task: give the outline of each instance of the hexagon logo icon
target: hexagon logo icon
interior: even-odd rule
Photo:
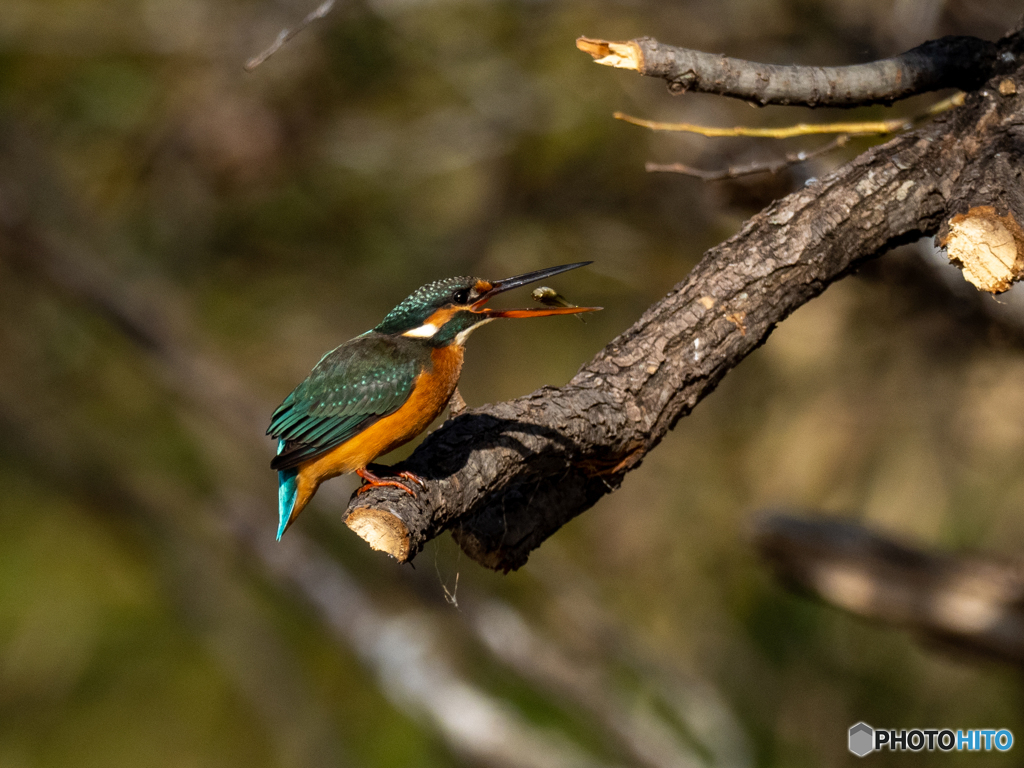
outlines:
[[[859,757],[863,757],[873,751],[873,728],[862,721],[849,728],[848,744],[848,748],[850,752]]]

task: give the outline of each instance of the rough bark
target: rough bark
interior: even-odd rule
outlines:
[[[961,149],[968,161],[963,174],[956,180],[948,206],[949,215],[940,230],[937,242],[947,249],[950,259],[964,271],[965,278],[981,290],[997,293],[1003,292],[1024,275],[1024,182],[1022,166],[1024,159],[1024,117],[1018,107],[1022,97],[1017,79],[1006,77],[993,82],[982,93],[995,102],[1004,102],[1001,108],[992,112],[989,118],[1001,120],[998,133],[986,130],[986,126],[960,125],[962,140]]]
[[[737,235],[708,252],[689,277],[602,351],[563,388],[546,388],[518,399],[468,411],[443,425],[401,466],[429,480],[416,498],[388,488],[373,489],[353,499],[347,513],[369,544],[407,561],[431,538],[449,528],[466,552],[480,563],[499,570],[518,569],[535,548],[563,524],[618,487],[626,473],[741,360],[763,342],[777,323],[858,265],[900,243],[935,233],[949,217],[955,194],[986,174],[970,165],[993,161],[998,153],[989,149],[1017,131],[1022,119],[1020,96],[1003,96],[995,86],[970,94],[964,106],[926,126],[868,151],[830,175],[777,202],[749,220]],[[966,135],[977,141],[973,148],[964,145]]]
[[[862,64],[839,67],[785,66],[752,62],[664,44],[646,36],[621,43],[581,37],[577,41],[577,47],[593,56],[597,63],[636,71],[641,74],[666,80],[670,91],[676,94],[693,91],[739,98],[757,104],[846,107],[893,103],[913,95],[947,88],[974,89],[996,74],[1016,70],[1017,57],[1022,53],[1018,38],[1010,36],[996,43],[965,36],[950,37],[928,42],[892,58]]]

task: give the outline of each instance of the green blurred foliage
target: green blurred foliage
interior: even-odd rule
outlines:
[[[617,108],[654,119],[779,125],[811,117],[698,96],[670,99],[661,83],[594,66],[572,43],[579,34],[619,39],[647,34],[682,45],[772,61],[835,64],[871,60],[947,33],[1000,36],[1018,13],[1010,3],[830,0],[690,2],[387,0],[342,3],[250,74],[241,65],[312,6],[219,0],[7,0],[0,18],[0,216],[24,222],[54,248],[86,253],[145,295],[174,295],[198,346],[238,373],[269,411],[328,349],[371,326],[415,287],[440,277],[466,273],[494,278],[586,258],[596,264],[557,283],[570,300],[607,307],[583,325],[570,318],[493,325],[473,338],[461,389],[471,406],[559,384],[688,272],[704,250],[732,233],[747,214],[863,149],[863,144],[774,178],[715,185],[642,172],[646,159],[715,167],[788,152],[766,143],[655,135],[610,119]],[[507,600],[577,657],[612,665],[559,611],[557,582],[539,575],[566,565],[654,657],[716,689],[743,728],[758,766],[834,765],[847,760],[845,729],[858,720],[889,726],[1007,727],[1024,736],[1019,681],[998,667],[924,648],[898,631],[867,624],[783,591],[755,558],[746,534],[753,511],[782,503],[848,514],[931,547],[985,549],[1015,558],[1024,548],[1021,517],[1024,393],[1021,352],[960,330],[955,319],[908,301],[902,287],[877,279],[848,279],[794,315],[609,496],[547,543],[522,572],[503,577],[485,572],[443,541],[421,553],[415,574],[369,551],[336,521],[355,481],[333,480],[299,523],[353,572],[381,607],[427,609],[473,681],[543,728],[559,728],[608,759],[619,759],[594,723],[481,650],[444,594],[458,576],[464,593]],[[443,766],[468,761],[327,634],[320,618],[225,541],[212,514],[221,484],[246,487],[266,537],[274,535],[276,490],[263,453],[233,445],[216,421],[188,409],[123,330],[6,259],[0,249],[0,524],[0,766]],[[644,680],[625,681],[638,707],[655,706]]]

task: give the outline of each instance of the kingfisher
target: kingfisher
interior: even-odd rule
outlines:
[[[415,496],[415,491],[394,476],[422,485],[422,479],[403,471],[383,479],[368,468],[369,463],[419,435],[444,409],[455,390],[460,377],[466,340],[475,329],[497,318],[527,318],[597,311],[599,307],[551,307],[527,309],[493,309],[483,306],[497,294],[593,263],[588,261],[548,268],[496,281],[470,277],[456,277],[432,282],[416,290],[396,307],[376,327],[328,352],[300,385],[296,387],[273,413],[267,434],[278,440],[278,451],[271,463],[279,478],[279,517],[278,540],[310,501],[322,482],[352,471],[365,481],[358,494],[375,486],[395,486]]]

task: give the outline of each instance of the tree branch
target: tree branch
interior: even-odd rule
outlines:
[[[878,621],[908,627],[946,645],[1024,665],[1024,573],[1019,566],[978,558],[961,558],[923,551],[874,533],[853,522],[801,519],[785,515],[770,515],[757,524],[754,543],[782,580],[791,586],[855,614]]]
[[[774,204],[750,220],[736,236],[709,251],[691,275],[560,389],[546,388],[516,400],[471,410],[435,431],[402,466],[431,481],[416,498],[388,488],[370,490],[351,501],[346,522],[374,546],[407,561],[431,538],[449,526],[467,553],[489,567],[507,571],[523,565],[529,552],[561,526],[618,486],[627,471],[636,467],[674,424],[715,388],[723,375],[766,339],[774,325],[860,263],[900,242],[937,229],[942,216],[945,187],[958,172],[954,139],[941,122],[871,150],[830,176]],[[889,205],[899,195],[901,206]]]
[[[943,38],[928,42],[895,57],[863,64],[840,67],[784,66],[752,62],[663,44],[647,36],[619,43],[580,36],[576,47],[592,56],[598,64],[636,71],[644,75],[665,79],[671,92],[677,94],[694,91],[738,98],[758,104],[851,107],[880,103],[887,104],[918,94],[947,88],[974,89],[999,72],[1015,69],[1021,46],[1019,38],[1014,34],[996,43],[965,36]]]
[[[1001,154],[992,148],[1024,132],[1018,72],[1014,92],[997,85],[969,95],[964,106],[919,129],[872,149],[826,177],[772,205],[748,221],[736,236],[709,251],[688,278],[603,350],[563,388],[546,388],[513,401],[470,410],[435,431],[401,467],[429,480],[416,499],[393,489],[375,488],[351,500],[345,522],[373,547],[408,562],[429,539],[449,528],[468,555],[490,568],[506,571],[520,567],[534,549],[563,524],[618,487],[624,476],[739,362],[764,341],[777,323],[863,262],[900,243],[935,233],[950,216],[953,196],[977,200],[994,193],[991,183],[977,184],[976,179],[1008,178],[969,165],[994,162]],[[1005,39],[1007,49],[1019,45],[1019,37]]]
[[[244,65],[245,70],[251,72],[273,55],[285,44],[314,22],[326,16],[334,8],[335,0],[324,0],[315,9],[308,14],[294,27],[282,29],[277,36],[272,44],[256,55],[250,58]]]

